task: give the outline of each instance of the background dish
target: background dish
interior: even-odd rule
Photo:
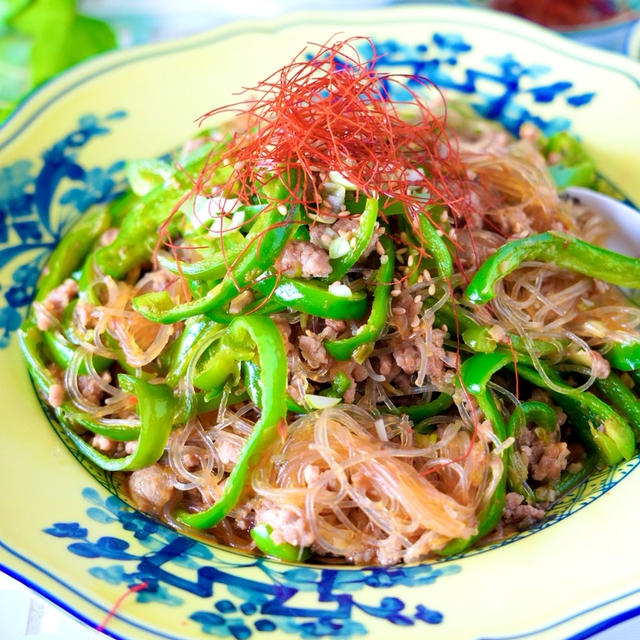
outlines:
[[[640,605],[636,573],[627,556],[634,550],[639,517],[625,507],[638,491],[637,459],[583,487],[535,531],[506,544],[447,562],[394,569],[293,568],[209,547],[181,537],[130,509],[106,492],[114,488],[110,477],[95,472],[95,480],[73,460],[62,442],[48,426],[30,386],[14,338],[37,275],[39,260],[78,213],[118,191],[123,159],[158,155],[181,142],[193,129],[193,119],[212,106],[231,101],[233,90],[259,79],[295,54],[308,39],[320,42],[338,31],[372,36],[395,69],[428,74],[438,84],[468,97],[478,110],[515,131],[521,122],[531,119],[548,132],[568,127],[583,136],[603,173],[634,201],[640,201],[638,139],[632,124],[640,108],[640,73],[633,63],[582,48],[518,20],[488,12],[461,9],[410,7],[363,14],[298,14],[270,23],[237,24],[183,41],[106,56],[72,70],[34,94],[0,131],[0,203],[4,216],[0,220],[1,343],[0,394],[5,412],[0,468],[6,487],[20,476],[19,490],[2,495],[1,560],[6,570],[95,627],[126,586],[146,580],[150,587],[129,600],[108,628],[115,638],[188,638],[211,634],[245,638],[278,629],[298,637],[313,634],[386,636],[398,624],[408,636],[446,638],[564,637]]]

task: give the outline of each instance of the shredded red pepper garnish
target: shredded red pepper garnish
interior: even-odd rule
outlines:
[[[111,619],[114,617],[126,598],[133,593],[139,592],[149,587],[148,582],[144,581],[143,582],[129,587],[116,601],[103,620],[96,628],[96,630],[101,632],[105,630]]]
[[[381,72],[375,65],[381,60],[372,41],[362,36],[316,45],[315,56],[301,51],[294,60],[254,86],[242,90],[243,100],[211,110],[199,118],[200,125],[210,118],[222,116],[242,124],[222,152],[209,159],[199,175],[194,178],[190,195],[224,195],[248,205],[259,193],[262,184],[274,177],[284,177],[294,170],[302,173],[303,188],[292,189],[281,205],[298,204],[310,210],[325,214],[320,186],[331,171],[336,172],[354,185],[358,194],[370,197],[378,195],[403,204],[419,239],[422,235],[416,217],[433,205],[444,205],[453,213],[454,224],[465,220],[470,210],[467,175],[460,159],[455,142],[446,131],[446,111],[441,115],[434,113],[423,95],[440,91],[426,78]],[[223,184],[212,185],[211,177],[224,166],[231,171]],[[391,89],[406,96],[405,101],[390,100]],[[161,231],[161,241],[168,241],[167,223]],[[362,56],[360,50],[370,50],[371,56]]]

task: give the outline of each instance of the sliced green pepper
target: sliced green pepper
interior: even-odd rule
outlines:
[[[554,487],[558,496],[564,495],[586,480],[593,472],[597,468],[599,457],[595,454],[591,453],[584,460],[580,469],[576,473],[571,473],[567,470],[563,471],[560,478]]]
[[[172,323],[194,315],[208,312],[221,307],[237,296],[241,289],[253,283],[266,270],[272,267],[292,235],[295,225],[293,224],[299,215],[297,206],[292,214],[284,219],[276,207],[264,211],[254,224],[248,237],[249,247],[255,246],[255,251],[247,250],[234,266],[231,273],[226,275],[221,283],[212,288],[204,297],[175,306],[167,291],[146,293],[133,299],[133,308],[152,321],[164,323]]]
[[[18,337],[21,350],[27,363],[29,372],[36,386],[45,397],[49,397],[52,387],[58,383],[53,374],[49,371],[45,365],[40,352],[40,347],[42,344],[42,333],[37,327],[33,318],[29,317],[18,332]]]
[[[451,407],[453,403],[453,399],[449,394],[441,393],[438,397],[427,403],[398,407],[390,412],[396,415],[406,415],[414,424],[431,417],[439,415]]]
[[[507,426],[491,392],[488,388],[488,384],[494,374],[512,361],[508,354],[489,353],[491,354],[476,354],[464,362],[461,368],[460,379],[468,393],[474,396],[485,418],[490,421],[495,434],[501,442],[507,438]],[[477,533],[467,539],[451,540],[439,553],[443,555],[450,555],[460,553],[495,528],[501,518],[505,506],[507,473],[505,467],[493,494],[478,515]]]
[[[216,236],[210,237],[211,247],[203,250],[206,254],[211,251],[211,255],[195,262],[177,261],[170,257],[163,255],[158,255],[158,261],[161,266],[172,273],[182,276],[187,279],[198,279],[207,280],[223,278],[236,259],[246,250],[246,242],[240,231],[227,231],[222,236],[222,241]],[[224,246],[224,256],[220,248]]]
[[[206,144],[194,151],[185,162],[185,170],[174,171],[170,178],[154,187],[144,195],[131,204],[124,217],[118,235],[112,243],[96,251],[96,262],[102,272],[117,279],[122,279],[130,269],[149,259],[157,243],[159,229],[167,220],[177,204],[193,186],[190,174],[198,171],[209,156],[214,145]],[[181,216],[175,215],[169,231],[175,228]]]
[[[200,344],[204,341],[208,341],[224,330],[223,326],[214,322],[203,316],[194,316],[186,320],[184,328],[179,338],[172,354],[171,363],[170,367],[165,377],[165,382],[171,386],[176,386],[185,375],[191,361]]]
[[[419,220],[422,239],[424,246],[431,254],[435,261],[439,277],[446,279],[451,277],[453,270],[453,265],[451,255],[447,246],[441,235],[440,235],[425,213],[419,215]]]
[[[270,557],[289,562],[303,562],[309,558],[311,554],[310,549],[303,547],[297,547],[286,542],[280,543],[275,543],[272,538],[273,529],[269,524],[260,523],[251,529],[250,533],[259,550]]]
[[[369,245],[373,237],[378,214],[378,200],[374,198],[367,198],[364,211],[361,215],[359,226],[355,234],[355,243],[344,256],[331,260],[332,271],[329,277],[331,281],[340,280],[361,257]]]
[[[243,360],[242,365],[245,385],[248,394],[254,404],[260,406],[262,402],[262,395],[261,374],[259,366],[255,362],[248,360]],[[286,401],[288,410],[294,413],[303,414],[308,413],[307,409],[300,405],[287,393]]]
[[[516,406],[507,423],[507,436],[517,438],[519,433],[528,423],[532,422],[539,428],[549,433],[555,432],[557,426],[557,415],[553,408],[545,403],[534,401],[528,401]],[[510,447],[505,453],[507,464],[507,481],[510,489],[519,493],[525,497],[529,503],[535,503],[536,499],[534,493],[526,482],[526,477],[519,477],[511,462],[514,453]]]
[[[201,512],[191,513],[183,510],[176,513],[175,517],[186,525],[202,529],[213,527],[229,514],[239,499],[248,481],[249,473],[267,447],[277,435],[278,426],[284,421],[287,412],[286,401],[287,372],[286,355],[281,334],[276,324],[268,318],[257,316],[239,317],[233,321],[222,339],[229,348],[238,350],[238,359],[251,359],[257,353],[261,369],[261,416],[254,428],[225,484],[221,498],[210,507]],[[249,356],[244,355],[248,345],[254,345],[256,351]]]
[[[73,345],[66,340],[62,335],[45,330],[42,334],[42,340],[52,361],[59,365],[62,369],[67,369],[72,358],[76,350]],[[101,373],[107,369],[113,364],[114,360],[101,356],[93,356],[93,366],[98,373]],[[80,366],[78,373],[82,375],[88,374],[84,362]]]
[[[265,296],[271,296],[282,305],[309,315],[333,319],[351,320],[360,318],[366,313],[367,303],[366,291],[354,291],[347,295],[339,295],[331,291],[330,287],[320,283],[298,279],[291,279],[284,276],[279,277],[271,276],[258,281],[251,288]]]
[[[95,242],[111,224],[111,217],[107,208],[103,206],[99,206],[84,214],[62,238],[51,254],[42,272],[37,288],[35,299],[39,302],[43,300],[74,271],[81,265],[83,260],[93,246]]]
[[[351,380],[343,371],[339,371],[332,381],[331,387],[320,392],[319,394],[327,397],[342,398],[348,389],[352,386],[353,382]]]
[[[595,384],[598,389],[607,399],[614,409],[629,422],[634,431],[636,441],[640,441],[640,401],[636,395],[628,388],[617,374],[611,371],[606,379],[597,379]]]
[[[350,337],[337,340],[330,340],[325,342],[325,347],[328,353],[337,360],[348,360],[354,355],[354,351],[366,343],[374,343],[382,333],[387,321],[388,309],[395,266],[395,253],[391,239],[385,236],[380,240],[385,252],[385,261],[381,263],[375,276],[375,287],[371,311],[367,322],[361,326],[356,334]]]
[[[490,328],[479,324],[465,313],[462,308],[458,305],[455,316],[451,304],[445,304],[435,313],[436,325],[446,325],[451,333],[455,333],[456,328],[467,346],[476,352],[489,353],[496,351],[503,353],[511,353],[511,347],[518,355],[518,359],[529,357],[525,342],[519,335],[511,333],[507,334],[508,343],[498,342],[491,334]],[[538,358],[553,358],[563,353],[569,341],[555,341],[533,340],[534,351]]]
[[[640,369],[640,340],[623,343],[617,343],[604,355],[613,367],[621,371],[630,371]]]
[[[554,263],[559,267],[569,269],[590,277],[597,278],[616,285],[634,288],[640,287],[640,259],[629,257],[588,243],[568,234],[557,231],[549,231],[544,233],[510,241],[503,245],[483,263],[467,287],[466,294],[467,299],[477,304],[484,304],[494,298],[494,286],[497,281],[515,270],[525,261],[538,260]]]
[[[562,393],[549,388],[538,372],[524,365],[518,364],[518,375],[538,387],[549,391],[555,403],[559,405],[568,416],[578,435],[586,447],[599,454],[607,464],[612,465],[631,458],[635,452],[635,439],[633,431],[625,419],[591,392],[576,392],[575,389],[565,384],[554,373],[553,377],[555,385],[563,389]]]
[[[134,453],[122,458],[111,458],[99,452],[87,442],[62,420],[61,425],[65,433],[74,443],[81,453],[100,468],[110,471],[130,471],[146,467],[156,462],[163,453],[173,426],[176,402],[171,387],[164,384],[153,384],[121,373],[118,377],[120,388],[137,396],[139,414],[141,423],[138,445]]]

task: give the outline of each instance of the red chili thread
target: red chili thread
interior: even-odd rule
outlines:
[[[138,592],[148,588],[149,584],[146,581],[129,587],[116,601],[101,623],[95,629],[100,632],[104,631],[109,622],[115,615],[125,600],[130,594]]]
[[[471,210],[468,178],[455,144],[446,131],[446,115],[436,115],[413,87],[440,92],[427,78],[376,71],[375,65],[381,58],[369,38],[355,37],[313,45],[319,52],[305,60],[303,50],[289,63],[254,86],[242,90],[243,100],[212,110],[197,119],[200,124],[212,116],[237,117],[245,129],[233,134],[229,143],[210,155],[199,175],[192,179],[193,187],[181,200],[160,230],[159,246],[167,241],[169,220],[187,199],[196,195],[221,195],[235,198],[242,204],[250,204],[258,195],[262,184],[274,177],[284,178],[293,171],[301,171],[303,188],[290,188],[282,202],[268,202],[267,207],[300,205],[309,210],[324,214],[321,186],[331,170],[338,172],[355,185],[357,194],[383,196],[405,205],[407,217],[422,244],[423,240],[417,217],[418,212],[428,215],[429,206],[446,205],[455,219],[466,220]],[[399,88],[409,98],[394,103],[390,99],[391,88]],[[213,185],[213,177],[223,167],[229,175],[222,184]],[[364,44],[373,52],[372,59],[363,59],[357,49]],[[411,119],[402,116],[403,110],[411,111]],[[232,215],[230,210],[219,215]]]

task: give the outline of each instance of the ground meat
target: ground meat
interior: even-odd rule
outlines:
[[[562,471],[566,468],[570,452],[566,442],[543,442],[536,434],[534,430],[524,429],[518,437],[519,448],[524,462],[528,466],[530,477],[539,482],[553,481],[558,480]]]
[[[105,393],[98,383],[90,375],[80,375],[78,378],[78,385],[80,392],[89,403],[96,405],[100,405],[105,395]],[[111,376],[107,370],[101,376],[104,381],[108,383],[111,381]]]
[[[420,345],[424,344],[425,358],[425,368],[426,378],[430,381],[437,384],[443,383],[448,361],[448,355],[443,348],[445,333],[439,329],[432,329],[426,326],[425,331],[421,331],[412,337],[404,339],[398,335],[391,340],[393,359],[400,370],[409,375],[415,374],[423,364],[423,358]],[[382,371],[392,372],[389,361],[385,359],[381,361],[381,375],[388,375]]]
[[[409,335],[413,328],[415,328],[419,322],[418,314],[422,308],[422,301],[416,302],[414,298],[406,288],[401,288],[399,294],[395,295],[395,291],[392,299],[392,303],[390,324],[396,327],[401,337],[405,338]]]
[[[316,370],[323,369],[329,366],[330,358],[322,342],[322,337],[307,331],[307,335],[299,336],[298,343],[300,351],[303,358],[312,369]]]
[[[100,238],[99,242],[101,246],[107,246],[113,243],[117,236],[119,232],[119,228],[109,228],[103,232]]]
[[[98,450],[107,453],[111,452],[117,447],[117,442],[105,436],[98,434],[93,436],[91,441],[91,445]]]
[[[562,472],[566,467],[570,453],[566,442],[557,442],[544,446],[542,453],[538,460],[534,462],[530,461],[531,470],[531,474],[535,480],[542,482],[547,481],[555,481],[559,479]]]
[[[387,382],[391,382],[401,371],[400,367],[396,363],[393,354],[383,354],[378,357],[378,368],[379,374],[384,376]]]
[[[339,361],[334,363],[329,371],[332,379],[340,372],[344,373],[350,380],[351,384],[343,396],[344,403],[353,403],[355,398],[357,383],[366,380],[369,375],[365,367],[352,360],[348,361]]]
[[[336,339],[339,335],[345,331],[347,327],[346,323],[342,320],[329,319],[325,319],[325,327],[323,330],[322,335],[327,339],[332,340]]]
[[[240,452],[242,446],[242,442],[236,442],[227,438],[221,438],[215,441],[215,447],[221,462],[223,465],[232,467],[238,460]]]
[[[284,542],[291,544],[298,547],[310,547],[314,540],[314,536],[310,529],[309,524],[303,511],[290,506],[278,506],[263,500],[260,504],[255,513],[255,522],[269,524],[273,528],[272,539],[277,544]]]
[[[147,272],[135,285],[136,293],[138,295],[142,293],[165,291],[169,286],[169,285],[176,281],[176,277],[166,269],[161,268],[154,271]]]
[[[64,400],[65,394],[65,387],[61,384],[55,384],[51,385],[47,399],[48,403],[53,407],[56,408],[61,406]]]
[[[61,320],[63,311],[73,299],[78,295],[78,285],[74,280],[67,278],[63,283],[51,291],[45,299],[40,307],[36,306],[35,311],[38,328],[42,330],[48,330],[55,326],[55,320]]]
[[[524,496],[514,492],[509,492],[506,497],[506,505],[502,517],[504,525],[512,525],[518,530],[522,531],[531,528],[536,522],[544,517],[544,510],[524,503]]]
[[[97,318],[92,315],[95,308],[93,304],[81,299],[77,303],[74,312],[80,326],[86,329],[90,329],[95,327]]]
[[[174,491],[173,485],[175,480],[173,473],[166,467],[158,464],[154,464],[150,466],[133,472],[129,478],[129,492],[137,508],[141,510],[158,514],[161,512],[165,504],[172,498]]]
[[[285,247],[280,259],[280,265],[285,276],[309,278],[316,277],[326,277],[331,273],[332,269],[327,252],[310,242],[300,241],[290,241]]]
[[[401,370],[408,374],[413,374],[419,369],[421,361],[420,351],[419,350],[412,341],[406,340],[392,340],[393,352],[393,356],[397,365],[399,366]]]
[[[133,453],[137,450],[138,444],[138,440],[134,440],[130,441],[127,441],[124,446],[124,451],[126,455],[129,455]]]
[[[331,226],[327,224],[316,223],[309,227],[310,235],[310,241],[315,245],[323,249],[328,250],[331,244],[339,235],[333,230]]]
[[[333,231],[344,237],[351,238],[359,228],[361,216],[347,216],[349,217],[339,218],[332,226]],[[363,259],[369,256],[375,248],[380,236],[384,233],[384,229],[382,228],[376,222],[376,226],[370,242],[362,254],[361,259]]]

